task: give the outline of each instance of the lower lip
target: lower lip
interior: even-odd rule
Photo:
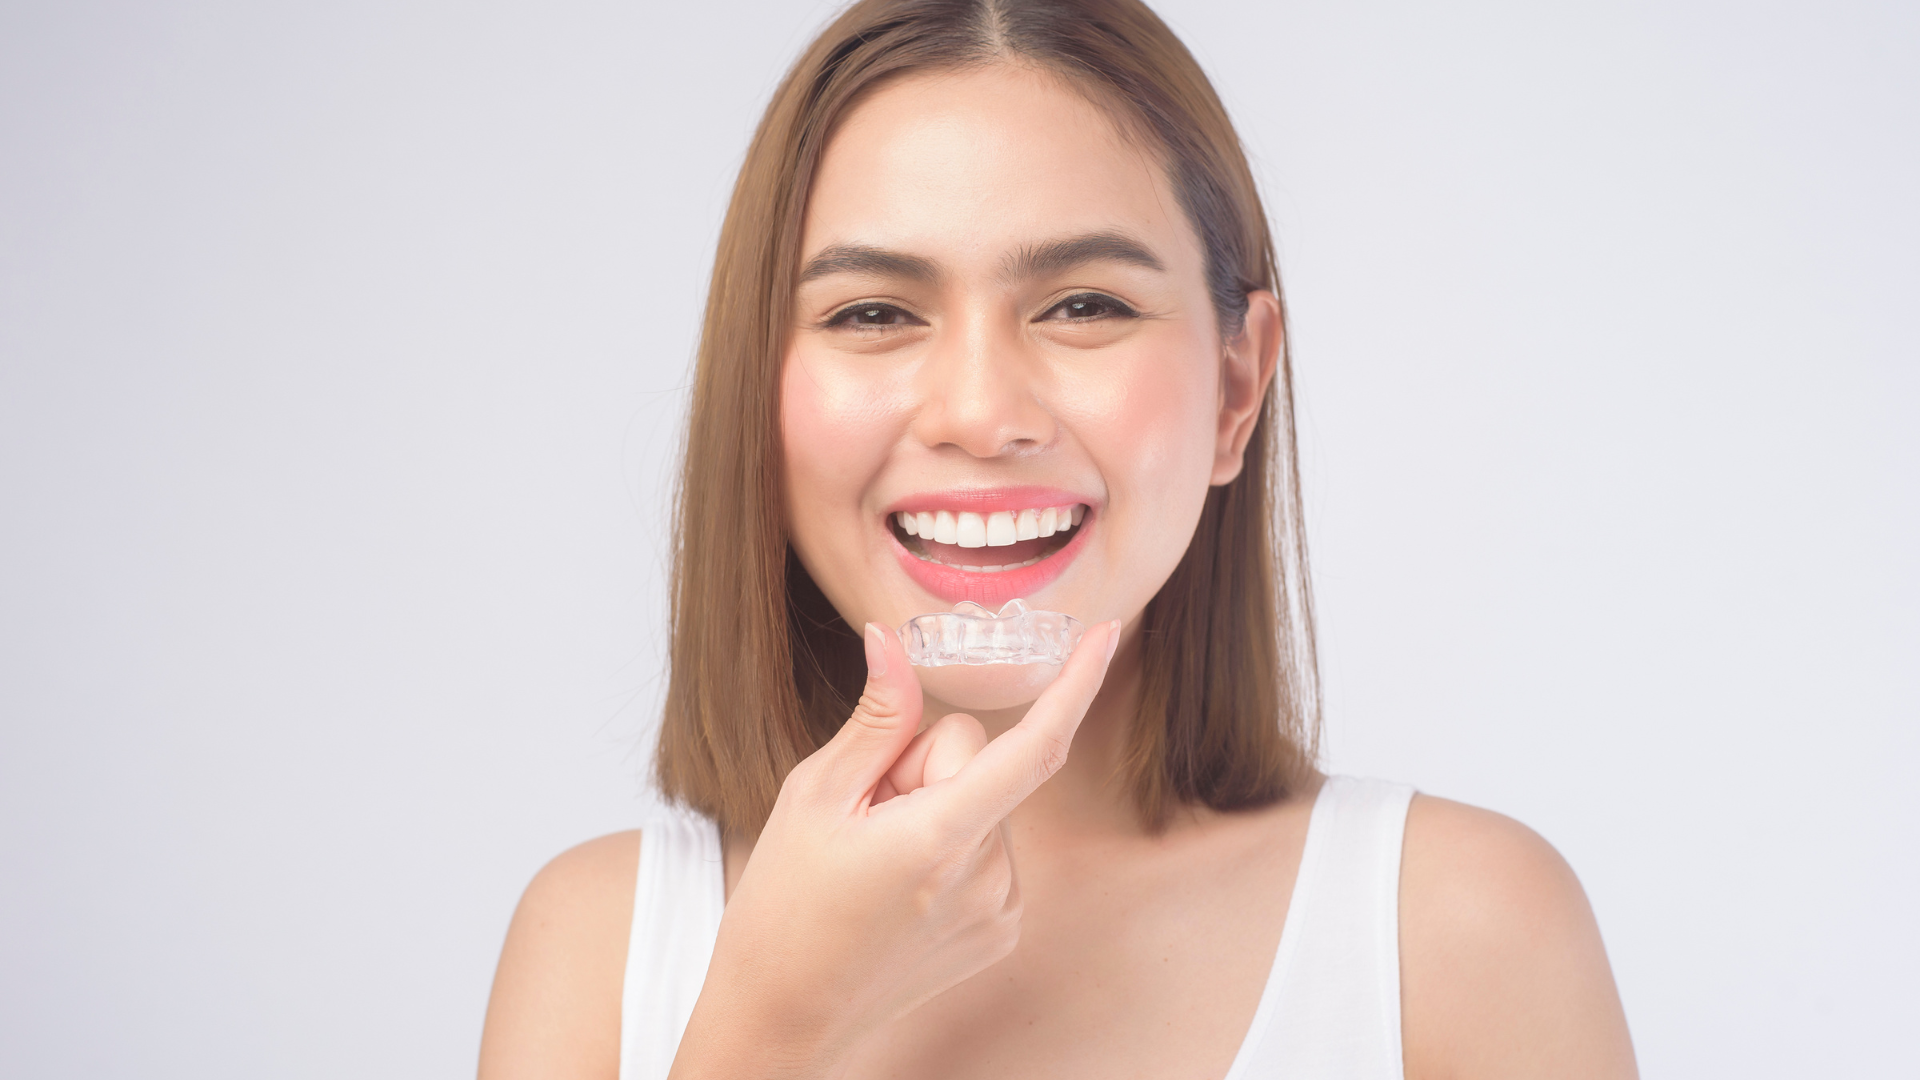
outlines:
[[[975,572],[923,559],[905,547],[889,527],[888,532],[903,570],[920,586],[949,605],[971,601],[996,610],[1010,599],[1031,598],[1059,577],[1081,551],[1093,520],[1090,513],[1064,546],[1031,566],[1000,572]]]

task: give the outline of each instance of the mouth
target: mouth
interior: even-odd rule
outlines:
[[[892,524],[897,542],[923,561],[976,573],[1001,573],[1031,567],[1065,547],[1083,522],[1088,506],[1078,502],[1035,509],[976,511],[901,511],[894,514]]]
[[[931,497],[917,505],[911,501],[889,512],[886,523],[904,570],[917,582],[950,605],[965,599],[995,607],[1010,599],[1030,597],[1059,576],[1078,553],[1090,528],[1091,505],[1064,492],[1035,490],[1026,492],[970,492],[961,497]]]

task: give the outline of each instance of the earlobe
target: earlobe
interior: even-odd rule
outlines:
[[[1216,486],[1229,482],[1238,476],[1268,388],[1276,372],[1285,335],[1279,300],[1271,291],[1259,290],[1249,293],[1247,311],[1239,333],[1224,344],[1214,467],[1210,482]]]

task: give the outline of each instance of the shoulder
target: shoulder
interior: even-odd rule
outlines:
[[[621,994],[632,915],[641,833],[632,829],[588,841],[557,856],[536,874],[519,902],[507,934],[488,1007],[481,1049],[481,1076],[487,1080],[543,1075],[615,1076],[618,1070]]]
[[[1584,894],[1570,867],[1552,846],[1527,826],[1498,813],[1431,796],[1415,795],[1408,810],[1402,865],[1402,904],[1414,916],[1440,919],[1455,930],[1510,928],[1543,931],[1555,922],[1587,915]],[[1523,927],[1512,927],[1512,915],[1528,914]]]
[[[1413,798],[1406,825],[1400,892],[1403,1023],[1407,1076],[1412,1080],[1467,1076],[1633,1077],[1636,1073],[1623,1015],[1595,920],[1579,880],[1559,853],[1533,830],[1501,814],[1423,795]]]
[[[602,922],[614,917],[624,927],[631,917],[641,835],[638,829],[608,834],[566,850],[546,864],[534,877],[523,896],[515,916],[516,927],[528,917],[539,921],[543,928],[563,929],[565,923],[584,917],[590,922]]]

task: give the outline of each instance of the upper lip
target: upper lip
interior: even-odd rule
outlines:
[[[954,489],[944,491],[917,493],[901,497],[887,506],[884,513],[889,516],[901,512],[933,512],[937,511],[987,513],[998,511],[1016,511],[1079,504],[1092,505],[1093,499],[1064,489],[1042,486],[1013,486],[1009,487]]]

